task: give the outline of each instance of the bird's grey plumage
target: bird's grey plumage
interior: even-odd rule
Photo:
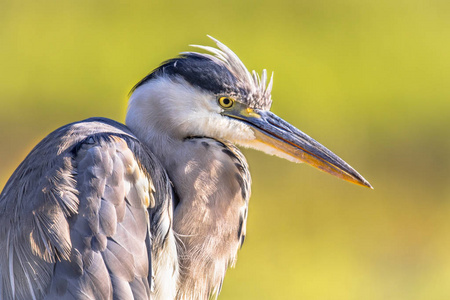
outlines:
[[[175,231],[179,237],[178,253],[161,260],[172,259],[170,272],[180,273],[180,283],[176,291],[176,299],[206,299],[219,293],[227,267],[235,263],[237,250],[242,245],[245,235],[248,200],[250,195],[250,177],[245,159],[235,147],[228,143],[201,137],[190,137],[184,141],[190,154],[178,158],[170,173],[178,184],[175,188],[177,207],[173,217],[172,198],[172,187],[166,173],[149,149],[144,145],[124,126],[108,119],[95,118],[65,126],[52,133],[37,145],[15,172],[0,196],[0,224],[16,224],[2,227],[0,232],[2,299],[111,299],[150,299],[152,280],[151,259],[158,270],[165,267],[158,266],[160,253],[173,246]],[[235,203],[228,208],[228,203],[213,205],[224,205],[225,216],[216,215],[207,220],[205,215],[197,216],[203,220],[196,220],[189,211],[200,206],[207,212],[210,198],[218,201],[229,199]],[[206,227],[226,238],[223,239],[204,238],[202,231]],[[157,290],[154,297],[165,300],[164,292]],[[184,206],[179,204],[192,199],[197,200]],[[235,219],[228,225],[230,215]],[[171,274],[176,281],[178,274]],[[177,178],[184,175],[188,178]]]
[[[146,146],[139,142],[133,134],[123,125],[107,119],[95,118],[65,126],[52,133],[37,145],[15,172],[5,187],[0,197],[0,219],[1,299],[111,299],[145,299],[150,297],[151,272],[150,267],[151,243],[163,247],[171,225],[171,195],[170,184],[165,171]]]
[[[180,198],[174,213],[174,230],[179,236],[182,246],[180,253],[180,284],[178,294],[178,299],[207,299],[211,294],[218,294],[227,268],[235,263],[237,251],[242,243],[245,235],[245,224],[250,188],[250,176],[245,159],[235,147],[227,143],[201,137],[187,139],[183,151],[190,155],[180,155],[177,160],[178,167],[169,168],[169,176],[174,182],[176,191]],[[193,290],[197,292],[193,298],[192,294]]]
[[[227,268],[234,264],[245,237],[251,178],[245,158],[234,144],[253,148],[297,162],[306,162],[322,170],[358,184],[370,187],[369,183],[346,163],[326,148],[270,112],[272,79],[268,82],[266,70],[260,75],[249,73],[239,58],[227,47],[214,39],[219,49],[196,45],[210,54],[188,52],[164,63],[138,83],[132,90],[125,125],[106,119],[94,118],[61,127],[42,140],[18,167],[0,195],[0,299],[209,299],[218,297]]]

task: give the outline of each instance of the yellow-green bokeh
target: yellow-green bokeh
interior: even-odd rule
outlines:
[[[208,33],[231,47],[251,69],[275,71],[272,110],[327,146],[361,172],[376,187],[373,191],[341,181],[304,165],[297,165],[253,151],[245,151],[251,168],[253,183],[246,242],[240,253],[236,269],[227,272],[221,299],[450,299],[450,2],[443,0],[415,0],[229,1],[62,1],[0,0],[0,188],[33,146],[50,131],[66,123],[93,116],[106,116],[123,122],[126,108],[127,93],[136,82],[164,60],[189,49],[188,44],[213,44],[205,37]]]

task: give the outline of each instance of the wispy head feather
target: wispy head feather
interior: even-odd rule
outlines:
[[[249,91],[249,105],[265,109],[269,109],[272,103],[271,96],[271,92],[273,84],[273,72],[267,85],[267,73],[266,69],[263,69],[261,76],[254,70],[250,73],[244,64],[234,52],[225,45],[213,37],[208,35],[208,37],[214,41],[219,49],[208,46],[196,45],[190,45],[190,46],[202,49],[211,53],[209,54],[186,52],[181,54],[196,54],[205,56],[219,63],[223,63],[227,68],[236,78],[240,87]]]
[[[191,45],[192,46],[206,51],[210,53],[184,52],[177,57],[169,60],[163,63],[144,78],[132,89],[131,93],[139,87],[153,79],[163,76],[168,76],[181,77],[186,81],[191,84],[214,93],[218,95],[225,94],[236,97],[250,107],[269,110],[272,102],[271,97],[271,92],[273,81],[273,73],[268,83],[267,71],[263,70],[261,76],[254,71],[250,73],[237,55],[226,46],[217,40],[209,36],[217,45],[218,49],[209,46]]]

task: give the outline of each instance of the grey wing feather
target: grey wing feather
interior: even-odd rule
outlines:
[[[170,183],[164,170],[148,149],[135,138],[124,125],[106,119],[96,118],[68,125],[55,131],[38,144],[14,173],[0,195],[0,299],[134,299],[150,299],[152,279],[151,256],[153,244],[163,241],[171,227],[171,205],[172,197]]]

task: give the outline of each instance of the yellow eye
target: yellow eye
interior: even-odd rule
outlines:
[[[233,99],[229,97],[223,96],[218,99],[219,104],[224,108],[230,108],[234,103],[234,99]]]

